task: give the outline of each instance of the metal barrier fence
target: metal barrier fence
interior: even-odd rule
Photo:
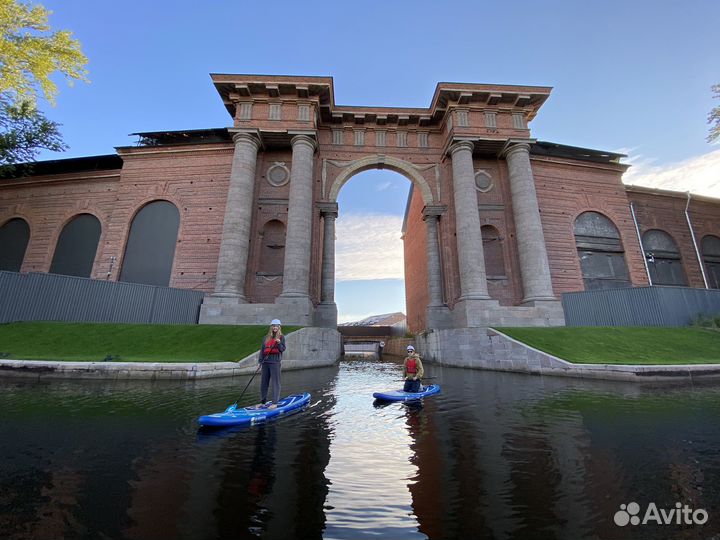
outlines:
[[[700,316],[720,316],[720,290],[665,286],[653,286],[598,290],[579,292],[565,293],[561,296],[567,326],[687,326]]]
[[[44,320],[74,322],[98,322],[164,324],[193,324],[198,322],[199,310],[204,294],[200,291],[92,279],[41,273],[20,273],[0,271],[0,323]]]

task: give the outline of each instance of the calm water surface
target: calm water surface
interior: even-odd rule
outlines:
[[[428,365],[426,373],[442,386],[442,393],[417,406],[374,403],[371,392],[401,387],[399,361],[390,359],[383,362],[347,361],[336,367],[283,373],[283,394],[311,391],[311,406],[303,412],[259,427],[199,432],[196,417],[223,409],[237,397],[249,378],[188,382],[133,382],[0,380],[0,536],[17,539],[44,538],[132,539],[155,538],[354,538],[469,538],[720,538],[720,386],[656,387],[477,371]],[[643,512],[651,502],[669,511],[677,502],[708,511],[709,519],[704,525],[616,525],[612,519],[623,503],[638,502]],[[256,381],[243,399],[245,405],[259,400]]]

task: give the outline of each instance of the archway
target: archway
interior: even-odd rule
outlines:
[[[393,324],[400,323],[400,318],[406,314],[406,280],[402,234],[408,196],[411,184],[406,177],[393,171],[383,170],[356,169],[353,174],[344,179],[334,195],[338,205],[335,239],[335,298],[338,308],[338,320],[340,324],[367,321],[374,316],[373,322],[378,323],[377,317],[382,315]]]

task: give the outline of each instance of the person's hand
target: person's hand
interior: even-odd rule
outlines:
[[[417,376],[415,376],[411,379],[414,381],[417,381],[418,380]]]
[[[278,343],[282,342],[281,341],[281,339],[277,337],[276,336],[275,341]]]

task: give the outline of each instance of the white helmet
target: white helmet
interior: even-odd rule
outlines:
[[[413,351],[415,350],[414,346],[410,345],[407,346],[407,351]]]
[[[273,319],[270,324],[272,325],[276,325],[280,326],[281,325],[281,321],[278,319]]]

